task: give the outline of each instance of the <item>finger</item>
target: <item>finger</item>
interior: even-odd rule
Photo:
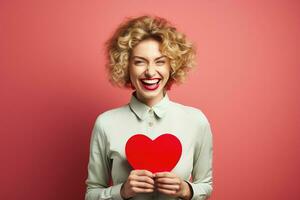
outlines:
[[[132,181],[128,183],[131,185],[129,186],[138,188],[143,189],[154,189],[154,185],[144,182]]]
[[[135,187],[133,187],[132,190],[134,193],[150,193],[154,191],[154,189],[146,189]]]
[[[133,170],[132,172],[133,174],[141,176],[141,175],[148,176],[152,178],[154,177],[154,174],[151,172],[147,170]]]
[[[180,187],[179,185],[174,185],[166,184],[162,184],[158,183],[157,185],[156,183],[157,188],[170,190],[179,191]]]
[[[158,191],[164,194],[169,195],[175,195],[177,192],[175,190],[171,190],[159,188],[157,188],[157,192]]]
[[[158,178],[166,177],[170,178],[174,178],[177,177],[174,173],[168,172],[157,172],[159,173],[155,173],[155,177]]]
[[[177,178],[156,178],[155,181],[155,183],[168,184],[172,184],[179,185],[181,183],[179,179]]]
[[[147,176],[143,176],[133,175],[128,179],[141,182],[145,182],[149,184],[154,185],[154,180],[151,178]]]

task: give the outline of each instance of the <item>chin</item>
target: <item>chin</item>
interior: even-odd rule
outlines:
[[[147,92],[149,91],[140,93],[141,96],[146,99],[151,99],[156,97],[159,96],[160,92]]]
[[[152,99],[158,97],[163,91],[160,89],[159,89],[155,91],[147,91],[142,89],[138,91],[137,89],[137,92],[142,98],[147,99]]]
[[[160,85],[159,83],[159,87],[157,87],[157,88],[153,90],[145,88],[142,84],[139,83],[141,82],[137,83],[136,91],[139,95],[141,98],[146,99],[154,99],[158,97],[162,94],[163,94],[164,86],[167,85],[163,82],[162,81]]]

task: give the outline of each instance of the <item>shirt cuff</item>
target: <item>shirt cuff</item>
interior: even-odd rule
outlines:
[[[191,182],[186,180],[185,180],[188,184],[190,187],[192,193],[192,197],[191,200],[202,200],[206,199],[206,193],[200,188],[195,186],[198,185]]]
[[[116,185],[110,186],[112,187],[111,191],[111,195],[113,200],[123,200],[123,198],[121,196],[121,188],[123,183],[121,183]]]
[[[191,200],[193,199],[194,193],[194,189],[192,187],[190,182],[186,180],[185,181],[188,185],[190,189],[191,195]]]

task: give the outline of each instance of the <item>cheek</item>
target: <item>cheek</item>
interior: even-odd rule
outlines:
[[[135,71],[132,66],[129,66],[128,72],[129,70],[129,76],[132,81],[134,78],[135,76],[136,78]]]
[[[132,83],[135,83],[139,81],[139,73],[135,72],[137,71],[131,70],[129,72],[129,76]]]
[[[137,78],[141,76],[144,72],[144,70],[142,69],[136,69],[134,68],[129,71],[130,76]]]
[[[162,74],[164,78],[168,80],[170,77],[170,70],[167,70],[167,69],[163,71]]]

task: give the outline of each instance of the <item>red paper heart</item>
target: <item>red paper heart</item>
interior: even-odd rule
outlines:
[[[127,159],[131,166],[135,169],[145,169],[150,171],[153,173],[157,172],[170,171],[175,167],[180,158],[182,151],[182,147],[181,143],[178,138],[171,134],[167,133],[159,136],[153,141],[146,136],[142,134],[138,134],[133,136],[127,141],[125,149]]]

